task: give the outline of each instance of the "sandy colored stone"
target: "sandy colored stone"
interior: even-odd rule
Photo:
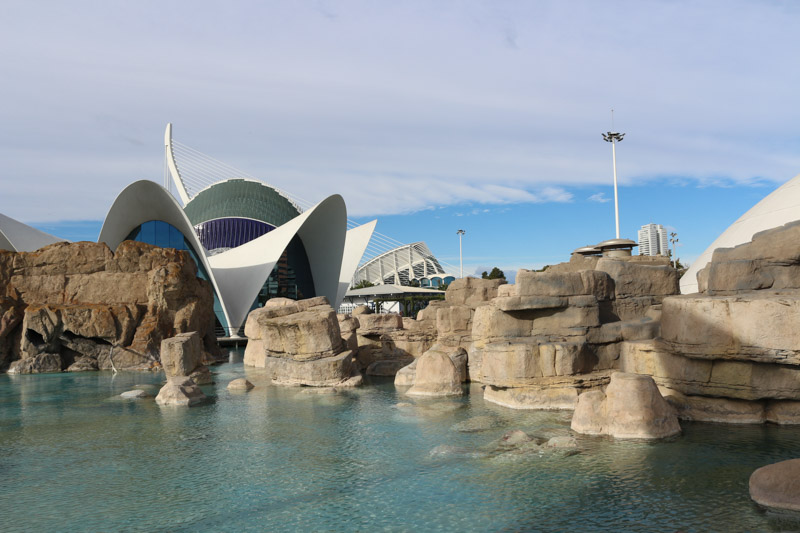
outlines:
[[[465,306],[473,308],[488,302],[493,298],[497,296],[498,287],[505,283],[505,280],[489,280],[470,277],[457,279],[450,283],[445,294],[445,299],[448,305],[455,306]]]
[[[244,378],[235,379],[228,383],[227,389],[231,391],[248,391],[254,388],[254,386],[251,382]]]
[[[453,396],[463,394],[460,372],[447,354],[437,350],[430,350],[417,360],[414,384],[406,393],[410,395],[427,396]]]
[[[657,265],[604,257],[597,262],[596,271],[606,273],[613,279],[614,291],[616,299],[634,296],[666,296],[679,294],[679,285],[677,271],[668,265]]]
[[[341,352],[344,346],[337,316],[333,309],[328,304],[310,305],[306,301],[302,300],[291,304],[273,307],[265,307],[251,311],[246,321],[245,332],[250,340],[245,350],[244,363],[248,365],[260,366],[257,362],[261,357],[278,358],[287,358],[299,361],[313,360],[333,356]]]
[[[203,402],[207,398],[200,388],[191,379],[185,376],[177,376],[169,378],[166,384],[161,389],[155,399],[156,403],[165,406],[181,406],[190,407]]]
[[[416,373],[416,366],[417,362],[416,358],[413,362],[400,369],[395,375],[395,379],[394,383],[397,388],[399,386],[404,387],[409,386],[413,386]]]
[[[800,459],[791,459],[761,467],[754,471],[749,480],[749,488],[750,496],[756,503],[767,508],[794,511],[800,511]]]
[[[27,314],[27,322],[15,325],[20,344],[14,355],[24,359],[38,356],[44,353],[64,354],[65,366],[74,358],[79,363],[72,370],[94,368],[111,369],[108,350],[114,345],[126,355],[114,360],[116,369],[146,369],[157,357],[161,341],[168,336],[189,331],[199,331],[206,351],[217,352],[214,334],[213,298],[210,285],[197,277],[196,267],[188,253],[125,240],[113,254],[104,243],[57,243],[33,252],[0,252],[0,294],[17,294],[17,309]]]
[[[648,376],[618,372],[611,374],[610,382],[604,393],[600,391],[589,391],[579,396],[573,416],[571,428],[578,433],[608,435],[622,439],[658,439],[680,434],[680,426],[674,410],[661,395],[653,379]]]
[[[671,351],[695,358],[714,359],[727,359],[777,364],[800,365],[800,329],[795,326],[800,320],[800,293],[760,293],[756,292],[729,296],[708,296],[686,295],[666,298],[662,305],[661,336]]]
[[[774,400],[766,402],[765,413],[765,418],[767,422],[783,425],[800,425],[800,401],[788,401]]]
[[[202,365],[202,344],[200,336],[197,332],[186,332],[161,341],[160,360],[165,373],[167,377],[180,376],[188,376]]]
[[[264,369],[275,384],[295,386],[301,385],[318,387],[335,386],[353,377],[353,353],[349,350],[333,356],[311,360],[300,361],[289,358],[267,357],[263,358]]]
[[[120,394],[120,397],[127,399],[138,399],[147,398],[151,396],[147,391],[140,389],[135,389],[133,390],[127,391]]]
[[[358,335],[379,335],[383,333],[399,330],[403,329],[403,320],[401,315],[390,313],[380,314],[364,314],[359,316],[358,321],[359,325],[358,330]]]

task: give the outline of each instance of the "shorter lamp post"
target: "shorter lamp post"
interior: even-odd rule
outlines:
[[[671,231],[670,236],[670,241],[672,245],[673,251],[673,265],[677,270],[677,262],[676,249],[676,244],[679,240],[676,233]]]
[[[465,233],[465,230],[461,229],[457,230],[457,232],[459,239],[459,249],[460,271],[460,278],[463,278],[463,266],[462,243],[462,237]]]

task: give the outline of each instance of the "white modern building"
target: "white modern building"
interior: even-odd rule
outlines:
[[[107,214],[98,240],[107,244],[113,252],[123,240],[134,240],[188,251],[197,265],[199,276],[209,281],[214,291],[218,336],[241,336],[244,323],[249,312],[273,297],[303,298],[326,296],[334,308],[338,307],[350,285],[352,277],[369,243],[377,221],[373,221],[349,230],[344,199],[339,195],[333,195],[304,210],[283,192],[258,180],[223,176],[229,172],[216,161],[203,168],[207,175],[187,171],[199,157],[195,154],[183,164],[176,159],[169,124],[165,136],[166,161],[171,181],[184,205],[180,204],[167,188],[148,180],[134,182],[120,193]]]
[[[0,249],[17,252],[29,252],[37,250],[42,247],[58,242],[64,242],[64,239],[59,238],[43,232],[2,214],[0,214]]]
[[[715,249],[733,247],[751,241],[754,235],[758,232],[777,227],[800,219],[800,175],[797,175],[767,196],[745,213],[722,233],[692,264],[680,281],[681,292],[685,294],[697,292],[698,287],[696,274],[710,262]]]
[[[363,281],[367,281],[375,285],[415,286],[433,288],[448,284],[455,280],[457,276],[447,272],[435,257],[423,241],[410,244],[403,245],[383,253],[365,262],[356,272],[352,282],[354,286]]]
[[[638,233],[638,237],[639,255],[655,256],[658,255],[668,256],[669,244],[667,232],[665,228],[660,224],[655,224],[652,223],[642,226]]]

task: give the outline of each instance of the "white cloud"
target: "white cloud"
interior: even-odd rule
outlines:
[[[611,201],[609,198],[606,198],[604,193],[596,193],[587,198],[589,199],[588,200],[593,202],[604,203]]]
[[[617,128],[628,134],[617,149],[620,184],[679,177],[707,184],[785,181],[800,171],[800,157],[791,141],[800,118],[794,88],[800,85],[800,70],[789,67],[800,53],[800,8],[792,3],[729,2],[724,9],[712,3],[624,2],[610,6],[593,2],[467,2],[450,5],[421,1],[371,3],[315,0],[309,3],[211,2],[49,3],[45,18],[36,2],[8,2],[0,19],[1,58],[0,111],[0,211],[19,219],[102,218],[115,195],[134,178],[163,179],[161,136],[165,122],[174,122],[176,139],[312,201],[334,192],[344,193],[352,215],[403,213],[445,204],[474,203],[569,202],[573,185],[608,183],[611,173],[610,149],[599,135],[610,128],[608,110],[615,105]]]

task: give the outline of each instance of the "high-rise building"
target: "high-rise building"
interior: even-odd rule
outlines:
[[[666,229],[660,224],[655,224],[652,223],[642,226],[638,232],[639,254],[652,256],[659,255],[668,256],[668,239]]]

